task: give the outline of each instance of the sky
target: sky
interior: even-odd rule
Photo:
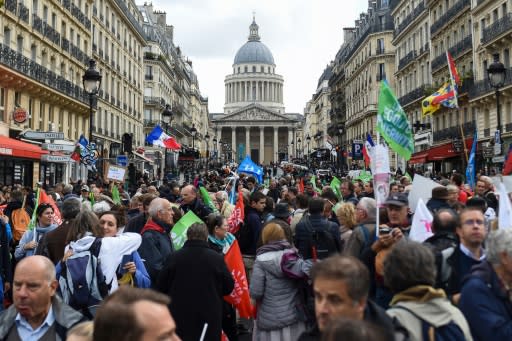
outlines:
[[[284,77],[284,104],[287,113],[303,113],[306,103],[316,91],[318,80],[327,65],[333,60],[343,41],[343,27],[354,27],[354,20],[368,8],[368,1],[362,0],[183,0],[153,0],[153,9],[166,12],[168,25],[174,25],[174,42],[193,63],[193,68],[198,77],[201,94],[209,99],[209,113],[222,113],[224,104],[224,80],[227,75],[232,73],[232,64],[237,51],[247,40],[254,11],[261,40],[272,52],[276,66],[276,72]],[[136,0],[137,5],[142,5],[141,0]]]

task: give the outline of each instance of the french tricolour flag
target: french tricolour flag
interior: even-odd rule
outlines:
[[[146,141],[151,144],[164,147],[170,149],[174,149],[176,150],[181,149],[181,145],[172,137],[166,134],[159,125],[156,125],[152,131],[147,135]]]

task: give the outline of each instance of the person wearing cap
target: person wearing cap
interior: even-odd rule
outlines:
[[[81,186],[81,196],[80,198],[82,202],[82,206],[87,209],[92,210],[92,203],[90,199],[90,190],[89,186],[84,184],[84,185]]]
[[[399,228],[403,234],[407,236],[409,234],[411,223],[409,216],[408,198],[407,194],[403,193],[391,193],[388,197],[384,204],[385,206],[389,221],[387,225],[391,228]]]
[[[275,223],[279,225],[283,230],[285,234],[286,238],[289,243],[293,245],[292,232],[290,225],[290,218],[291,214],[289,204],[285,202],[281,202],[277,204],[276,203],[273,214],[273,219],[272,219],[265,223],[264,227],[271,223]]]
[[[432,189],[431,194],[431,199],[428,200],[426,204],[427,208],[434,214],[439,210],[443,208],[450,208],[450,205],[448,203],[448,199],[450,198],[450,194],[447,187],[443,186],[437,186]]]

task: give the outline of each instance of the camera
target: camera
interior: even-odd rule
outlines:
[[[391,233],[392,229],[387,227],[383,227],[379,229],[379,234],[382,235],[386,235],[390,233]]]

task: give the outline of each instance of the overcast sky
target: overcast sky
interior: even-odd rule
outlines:
[[[198,77],[201,93],[209,99],[209,113],[223,112],[224,100],[224,80],[227,75],[232,73],[232,64],[237,51],[247,40],[253,13],[255,14],[261,40],[272,51],[276,65],[276,72],[284,77],[284,101],[286,112],[303,114],[304,107],[316,89],[318,80],[328,63],[333,59],[343,41],[343,27],[353,27],[354,21],[368,6],[368,1],[361,0],[182,0],[153,0],[153,9],[167,12],[167,24],[174,26],[174,44],[181,47],[183,53],[192,60],[194,70]],[[138,5],[143,4],[142,0],[135,0]]]

